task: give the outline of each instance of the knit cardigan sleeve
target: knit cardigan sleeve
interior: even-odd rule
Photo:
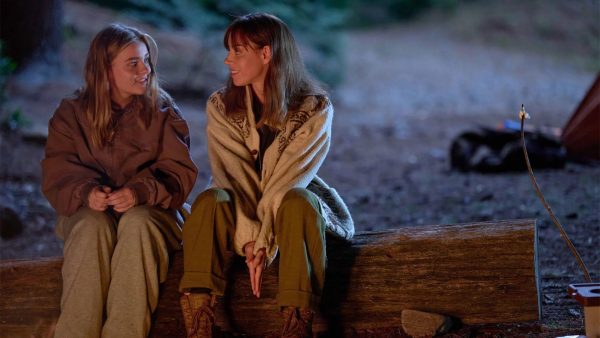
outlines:
[[[225,116],[224,106],[219,93],[214,93],[207,102],[207,133],[208,153],[213,180],[212,185],[225,190],[232,194],[235,206],[236,228],[234,239],[234,249],[240,255],[244,255],[243,246],[247,243],[255,240],[258,236],[261,226],[256,214],[256,209],[260,192],[259,178],[253,166],[254,158],[244,141],[244,124],[241,128]],[[237,122],[242,124],[247,122],[241,118]]]
[[[267,169],[263,174],[262,189],[263,193],[257,208],[258,217],[262,225],[254,246],[255,252],[265,247],[269,261],[273,260],[277,252],[277,248],[273,229],[276,215],[283,198],[288,191],[294,188],[306,188],[315,177],[318,170],[324,161],[329,149],[333,114],[333,107],[328,99],[318,100],[311,96],[306,110],[295,116],[291,116],[278,140],[278,151],[267,154],[265,160]]]

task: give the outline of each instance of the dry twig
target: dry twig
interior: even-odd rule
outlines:
[[[546,209],[549,214],[551,219],[556,226],[561,236],[568,246],[575,257],[580,267],[583,271],[587,282],[592,282],[589,272],[580,255],[561,224],[553,212],[550,206],[546,201],[537,183],[531,167],[525,143],[524,124],[524,120],[530,118],[525,109],[523,104],[519,113],[519,118],[521,122],[521,135],[522,147],[529,175],[535,188],[536,194]]]

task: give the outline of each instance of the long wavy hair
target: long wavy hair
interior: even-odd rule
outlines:
[[[140,120],[148,127],[154,113],[158,110],[163,101],[172,99],[159,86],[155,69],[158,56],[156,43],[151,36],[142,32],[137,29],[120,24],[112,24],[99,32],[92,41],[88,52],[84,70],[85,83],[79,92],[79,98],[86,116],[91,125],[91,143],[98,148],[105,146],[114,134],[112,119],[112,105],[110,93],[109,73],[111,69],[111,64],[115,57],[125,48],[132,43],[141,42],[146,45],[149,55],[150,71],[146,93],[144,95],[134,96],[132,103],[134,109],[138,112]]]
[[[310,76],[306,70],[298,48],[294,38],[286,24],[276,16],[264,13],[255,13],[236,17],[226,30],[223,41],[225,48],[229,50],[229,41],[234,45],[239,44],[248,48],[262,48],[269,45],[271,49],[271,59],[265,78],[264,89],[265,97],[260,118],[258,125],[266,124],[275,127],[280,127],[285,121],[288,111],[293,111],[299,109],[306,96],[313,95],[323,96],[327,94],[323,87]],[[227,115],[235,114],[246,109],[245,90],[244,86],[236,87],[230,77],[223,96]]]

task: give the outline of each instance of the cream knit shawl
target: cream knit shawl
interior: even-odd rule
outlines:
[[[251,104],[250,87],[246,86],[246,101],[247,111],[238,115],[227,117],[220,90],[214,93],[209,98],[207,104],[207,130],[208,152],[212,173],[212,187],[227,189],[234,197],[236,229],[234,239],[234,246],[237,253],[244,256],[243,247],[248,242],[255,241],[255,253],[262,248],[266,248],[269,263],[275,258],[277,252],[276,237],[274,233],[274,224],[278,209],[285,194],[292,188],[306,188],[319,196],[322,213],[329,231],[345,239],[351,239],[354,233],[354,225],[347,207],[336,191],[325,184],[316,174],[324,160],[329,149],[333,114],[333,107],[328,99],[320,99],[308,96],[299,111],[289,112],[284,125],[279,131],[273,143],[265,150],[261,177],[256,173],[255,164],[259,148],[259,137]]]

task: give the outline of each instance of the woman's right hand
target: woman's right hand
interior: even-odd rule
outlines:
[[[108,207],[108,196],[111,191],[110,187],[102,186],[95,186],[90,192],[88,196],[88,207],[93,210],[98,211],[105,211]]]

